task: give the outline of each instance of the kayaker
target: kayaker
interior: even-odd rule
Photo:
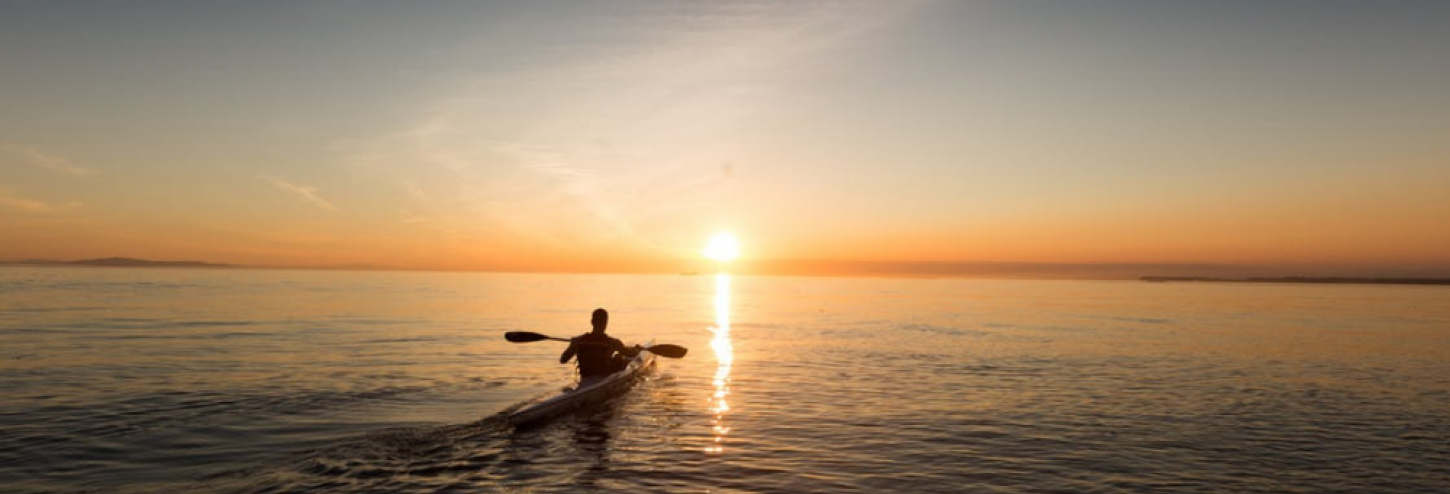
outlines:
[[[608,314],[606,310],[599,308],[593,311],[591,318],[592,331],[571,339],[570,344],[561,355],[559,363],[564,364],[577,355],[579,372],[581,377],[610,374],[622,369],[642,349],[637,345],[628,348],[618,339],[608,336],[605,332],[608,322]]]

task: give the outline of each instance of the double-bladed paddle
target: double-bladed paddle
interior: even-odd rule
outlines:
[[[504,335],[507,341],[515,343],[525,343],[545,340],[562,341],[571,341],[570,339],[553,337],[533,332],[520,332],[506,332]],[[647,347],[642,347],[642,349],[663,357],[674,358],[682,358],[687,354],[688,349],[682,346],[670,344],[660,344]]]

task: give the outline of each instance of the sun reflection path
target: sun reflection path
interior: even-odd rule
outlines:
[[[715,325],[710,329],[714,334],[711,342],[718,364],[713,381],[713,393],[709,401],[709,409],[713,414],[712,424],[713,428],[713,444],[704,449],[708,453],[723,453],[724,438],[731,431],[724,420],[730,409],[727,400],[730,390],[730,376],[733,363],[733,347],[730,337],[730,294],[731,276],[727,273],[720,273],[716,276],[715,307]]]

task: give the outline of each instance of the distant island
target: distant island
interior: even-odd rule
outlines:
[[[64,261],[36,259],[30,259],[19,261],[0,262],[0,265],[47,266],[83,266],[106,267],[174,267],[197,268],[234,268],[240,266],[229,264],[204,262],[200,261],[176,261],[152,260],[117,257]]]
[[[1406,285],[1450,285],[1450,278],[1416,278],[1342,277],[1257,277],[1235,278],[1202,277],[1180,276],[1144,276],[1139,280],[1149,282],[1225,282],[1248,283],[1292,283],[1315,284],[1383,284]]]

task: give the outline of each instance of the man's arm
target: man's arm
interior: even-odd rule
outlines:
[[[570,343],[560,357],[560,364],[564,364],[568,362],[572,358],[573,358],[577,350],[576,341],[571,339]]]
[[[632,358],[636,356],[640,351],[640,347],[637,345],[633,347],[627,347],[619,339],[614,339],[613,343],[616,351],[624,356]]]

